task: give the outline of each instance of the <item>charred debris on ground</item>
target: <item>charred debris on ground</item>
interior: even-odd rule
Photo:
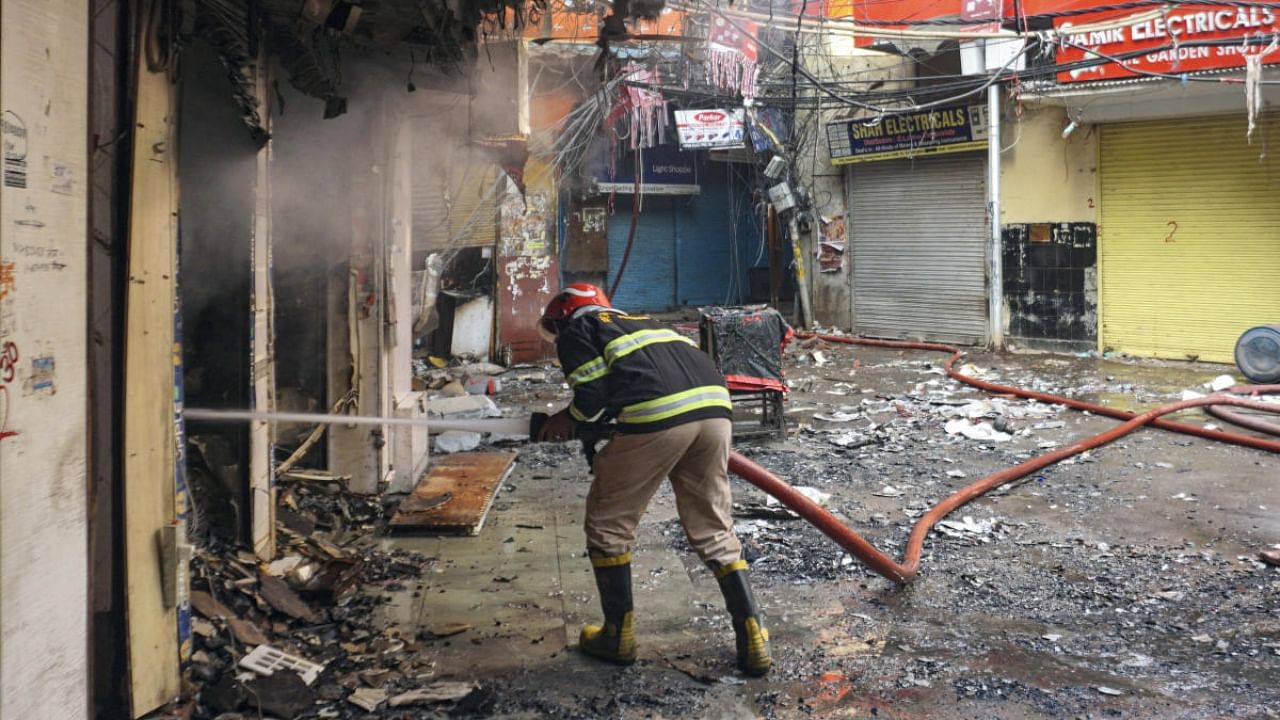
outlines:
[[[997,491],[939,524],[928,541],[921,586],[895,592],[810,526],[747,484],[735,481],[735,517],[758,583],[775,598],[782,587],[824,584],[860,588],[857,612],[846,612],[825,631],[824,644],[778,644],[779,672],[754,700],[761,715],[809,714],[808,702],[778,689],[842,658],[833,684],[858,682],[859,692],[875,696],[944,689],[959,701],[1011,701],[1049,715],[1088,713],[1102,699],[1138,692],[1143,678],[1159,673],[1179,675],[1247,700],[1242,707],[1266,707],[1260,681],[1280,660],[1280,635],[1266,622],[1278,590],[1275,572],[1259,555],[1232,553],[1232,538],[1163,544],[1091,528],[1089,519],[1106,507],[1152,491],[1152,474],[1175,472],[1191,441],[1164,433],[1158,444],[1175,449],[1154,460],[1143,440],[1127,439],[1102,451],[1116,456],[1105,471],[1093,453],[1074,458]],[[293,469],[279,478],[278,557],[266,564],[210,531],[191,565],[193,618],[188,717],[229,719],[260,716],[322,718],[483,716],[496,712],[531,712],[564,717],[606,716],[619,713],[618,699],[521,690],[520,674],[484,680],[453,676],[432,662],[430,648],[469,627],[389,627],[378,611],[398,593],[423,593],[425,572],[448,560],[380,546],[389,516],[403,496],[360,496],[344,491],[341,477]],[[805,340],[786,351],[791,396],[785,437],[739,443],[739,451],[795,484],[891,555],[901,553],[913,520],[954,488],[1072,440],[1090,418],[1055,406],[987,395],[949,381],[929,354],[881,351],[864,367],[864,351]],[[997,372],[971,363],[965,371],[1026,387],[1141,407],[1175,398],[1187,388],[1183,372],[1165,383],[1149,362],[1108,373],[1099,360],[1036,355]],[[440,397],[490,397],[506,416],[557,409],[569,396],[556,368],[420,362],[416,386]],[[1100,679],[1053,690],[993,658],[1065,653]],[[674,682],[661,690],[632,673],[618,679],[637,684],[627,705],[661,712],[697,712],[707,691]],[[576,464],[576,447],[522,444],[521,436],[494,436],[465,443],[517,445],[527,469]],[[1065,526],[1010,506],[1014,492],[1072,512]],[[262,647],[278,655],[268,676],[249,656]],[[1198,598],[1224,595],[1232,614],[1212,613]],[[685,547],[683,532],[673,522],[661,528],[672,547]],[[990,620],[999,616],[1026,627],[1015,638]],[[1194,513],[1200,496],[1186,492],[1173,500]]]

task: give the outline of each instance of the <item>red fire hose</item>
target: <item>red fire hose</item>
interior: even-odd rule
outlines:
[[[1261,433],[1280,436],[1280,424],[1275,423],[1248,416],[1238,411],[1214,405],[1210,405],[1205,408],[1208,413],[1227,422]],[[1254,394],[1256,388],[1261,386],[1236,386],[1225,390],[1236,394]]]
[[[842,523],[833,515],[760,466],[735,452],[730,455],[729,470],[771,495],[805,519],[878,574],[903,585],[917,576],[924,541],[932,527],[948,514],[993,489],[1074,455],[1109,443],[1143,426],[1148,425],[1280,453],[1280,442],[1202,428],[1188,424],[1161,420],[1161,416],[1192,407],[1227,405],[1280,414],[1280,406],[1236,396],[1245,393],[1258,395],[1280,393],[1280,385],[1253,386],[1231,389],[1234,394],[1223,393],[1172,403],[1140,414],[1136,414],[1057,396],[986,382],[958,372],[952,367],[963,351],[951,346],[933,343],[879,340],[839,336],[806,334],[801,337],[813,337],[832,342],[907,349],[933,350],[953,353],[944,365],[949,377],[991,392],[1029,398],[1126,420],[1123,425],[992,474],[955,492],[922,516],[913,527],[902,563],[896,562]]]

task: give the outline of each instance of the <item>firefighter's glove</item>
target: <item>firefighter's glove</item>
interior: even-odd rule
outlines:
[[[535,440],[541,442],[559,442],[574,439],[577,422],[569,414],[567,408],[548,417]]]

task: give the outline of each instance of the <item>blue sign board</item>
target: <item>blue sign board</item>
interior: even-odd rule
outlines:
[[[639,152],[643,169],[640,189],[643,194],[672,195],[694,195],[699,193],[696,152],[681,151],[676,145],[658,145],[653,148],[621,152],[616,163],[616,172],[611,175],[607,158],[597,163],[593,174],[600,192],[634,193],[636,189],[635,172],[636,161],[634,152]]]

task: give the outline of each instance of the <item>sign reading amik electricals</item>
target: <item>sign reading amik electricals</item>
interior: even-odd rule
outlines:
[[[937,108],[903,115],[889,116],[874,121],[848,120],[827,124],[827,130],[831,160],[833,165],[967,151],[986,147],[988,135],[986,106],[981,105]]]

